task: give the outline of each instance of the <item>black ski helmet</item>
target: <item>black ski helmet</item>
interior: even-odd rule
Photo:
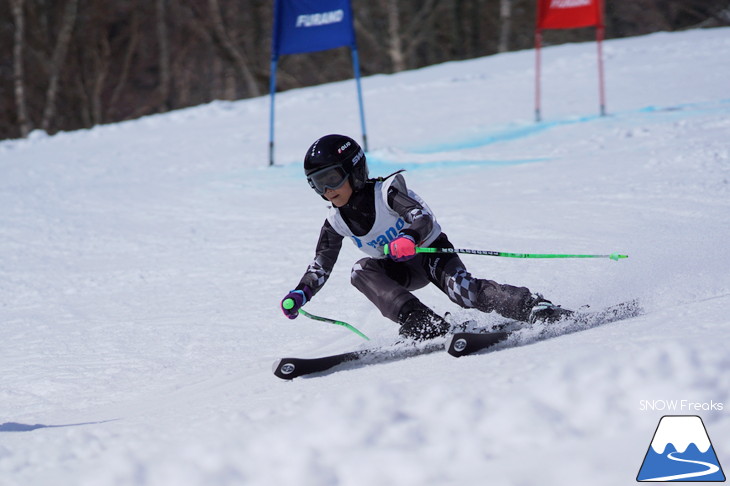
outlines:
[[[351,138],[343,135],[332,134],[321,137],[310,146],[304,158],[304,171],[310,185],[318,194],[323,195],[327,188],[338,189],[348,178],[354,191],[358,191],[362,189],[368,179],[369,175],[365,154],[359,144]]]

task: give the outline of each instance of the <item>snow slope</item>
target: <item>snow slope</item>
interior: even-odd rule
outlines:
[[[730,28],[616,39],[605,44],[609,117],[598,117],[594,44],[565,45],[544,50],[543,123],[533,123],[533,51],[519,52],[364,79],[372,175],[384,175],[405,166],[408,184],[426,200],[457,247],[522,252],[628,252],[629,260],[517,260],[465,255],[463,259],[473,274],[531,288],[568,307],[600,306],[640,297],[647,312],[640,317],[542,341],[526,335],[494,352],[457,359],[440,353],[285,382],[271,375],[271,363],[282,355],[309,356],[358,348],[362,339],[340,327],[280,316],[279,299],[296,284],[310,260],[327,207],[306,185],[299,162],[313,139],[330,132],[360,135],[353,81],[286,92],[277,97],[277,168],[267,168],[268,98],[209,105],[88,130],[0,142],[0,483],[4,486],[107,485],[421,485],[632,484],[662,414],[701,414],[721,464],[730,464],[730,276],[730,90]],[[349,283],[349,268],[361,255],[347,242],[329,283],[306,309],[353,323],[378,343],[394,339],[398,332]],[[459,310],[434,288],[416,292],[438,311],[476,318],[478,312]],[[679,400],[678,410],[653,410],[670,400]]]

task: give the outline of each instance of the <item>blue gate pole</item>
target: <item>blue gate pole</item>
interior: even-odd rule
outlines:
[[[355,75],[360,113],[360,118],[363,136],[363,148],[366,153],[368,150],[367,134],[365,122],[364,107],[362,94],[359,58],[357,48],[351,48],[353,63],[353,67]]]
[[[274,166],[274,134],[275,112],[275,100],[276,82],[277,58],[272,58],[271,65],[270,88],[270,123],[269,146],[269,166]]]

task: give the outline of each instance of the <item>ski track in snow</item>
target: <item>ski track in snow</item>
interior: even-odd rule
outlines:
[[[532,124],[533,51],[523,51],[363,80],[373,176],[406,167],[406,182],[427,201],[456,247],[535,253],[629,253],[627,261],[533,261],[463,255],[473,274],[533,289],[570,309],[588,303],[597,308],[638,297],[647,312],[634,318],[546,340],[525,334],[517,346],[457,359],[438,353],[284,382],[272,376],[271,364],[282,355],[307,357],[356,349],[363,340],[338,326],[280,316],[279,299],[295,285],[311,259],[326,209],[303,180],[300,165],[303,152],[316,137],[335,132],[360,136],[353,81],[284,92],[277,100],[277,167],[267,168],[268,98],[223,102],[86,130],[0,142],[0,462],[2,486],[128,486],[309,485],[632,484],[662,411],[640,411],[641,399],[724,403],[725,410],[683,411],[703,415],[721,463],[730,463],[730,353],[730,276],[730,144],[729,62],[730,29],[711,29],[606,41],[608,117],[598,117],[594,45],[578,44],[545,48],[543,62],[543,124]],[[334,273],[306,310],[353,323],[377,344],[393,341],[398,331],[349,285],[350,267],[361,255],[346,242]],[[428,288],[415,293],[438,311],[489,322],[494,317],[455,308],[441,292]]]

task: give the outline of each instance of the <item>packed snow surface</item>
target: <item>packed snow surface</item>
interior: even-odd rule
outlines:
[[[722,465],[730,463],[730,29],[725,28],[612,40],[604,44],[608,117],[599,116],[595,44],[553,46],[544,50],[542,123],[533,122],[534,51],[518,52],[363,79],[371,176],[384,175],[405,167],[408,185],[427,201],[456,247],[527,253],[627,253],[628,260],[532,260],[463,255],[463,261],[475,276],[528,287],[569,308],[606,306],[638,297],[644,308],[642,316],[548,339],[527,339],[460,360],[440,352],[371,366],[347,366],[323,375],[286,382],[271,374],[272,362],[283,356],[310,357],[360,348],[366,341],[339,326],[282,316],[278,302],[296,284],[312,258],[327,204],[308,187],[300,166],[306,148],[320,135],[341,132],[362,140],[353,80],[278,94],[276,167],[267,167],[269,98],[222,102],[94,129],[0,142],[0,482],[3,486],[434,485],[632,485],[661,415],[701,415]],[[362,255],[347,241],[327,286],[305,307],[309,312],[350,322],[379,344],[395,341],[398,329],[349,284],[350,268]],[[434,287],[415,292],[438,312],[490,322],[497,317],[459,309]]]

